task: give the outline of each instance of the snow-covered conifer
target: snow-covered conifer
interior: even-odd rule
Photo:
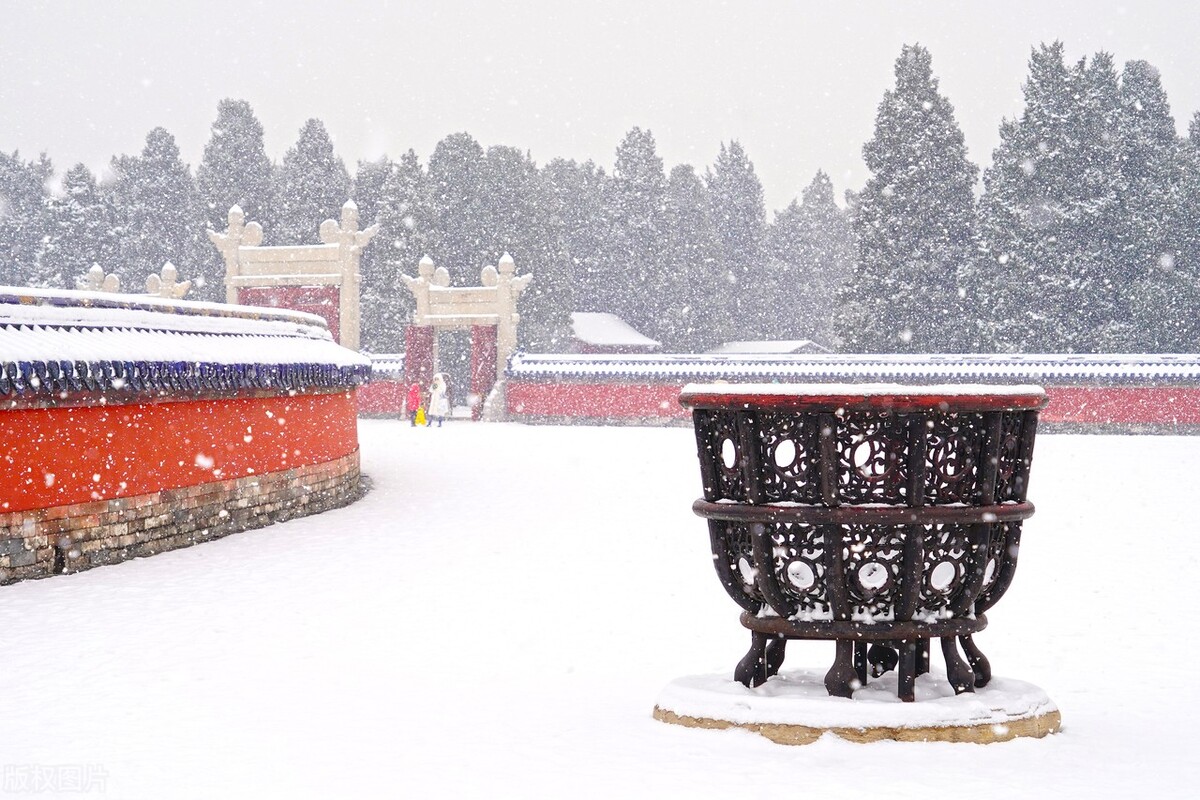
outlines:
[[[1197,317],[1200,313],[1200,289],[1197,285],[1200,229],[1196,228],[1196,207],[1188,200],[1195,196],[1198,180],[1197,160],[1179,137],[1157,69],[1143,60],[1127,62],[1121,76],[1121,130],[1123,186],[1121,242],[1123,270],[1118,288],[1120,295],[1120,316],[1111,327],[1114,334],[1103,349],[1125,351],[1168,352],[1190,351],[1196,344]]]
[[[529,154],[513,147],[493,146],[486,151],[482,174],[481,218],[486,235],[488,264],[496,264],[505,252],[512,257],[520,273],[533,272],[535,280],[521,296],[522,324],[519,333],[522,346],[535,351],[561,351],[568,341],[570,324],[569,314],[573,306],[570,262],[564,238],[564,224],[557,213],[555,197]]]
[[[801,202],[794,201],[776,216],[768,230],[767,245],[768,254],[785,268],[784,284],[780,288],[781,306],[777,317],[779,327],[772,335],[785,339],[806,338],[815,340],[827,346],[832,343],[834,299],[852,272],[855,254],[853,236],[847,214],[836,205],[832,183],[825,171],[819,171],[803,193]]]
[[[24,162],[16,151],[11,154],[0,153],[0,283],[19,286],[38,279],[37,262],[47,233],[49,196],[46,185],[53,173],[52,163],[44,153],[37,161]]]
[[[672,168],[668,177],[665,207],[666,211],[667,242],[664,255],[666,266],[660,291],[664,304],[659,326],[652,334],[669,350],[681,352],[701,352],[738,335],[733,313],[731,286],[711,215],[708,189],[691,164],[681,164]]]
[[[209,227],[220,232],[225,229],[229,209],[236,204],[245,212],[247,219],[259,222],[269,232],[272,228],[271,180],[273,168],[265,150],[263,128],[247,101],[225,98],[218,103],[217,116],[211,127],[211,135],[196,171],[196,178],[204,215]],[[193,284],[193,292],[188,296],[198,299],[223,299],[224,262],[219,253],[211,249],[204,273],[192,277],[203,278],[202,285]]]
[[[51,200],[49,210],[49,229],[34,286],[74,288],[76,278],[85,274],[94,263],[110,271],[115,268],[118,260],[118,244],[115,233],[113,212],[99,188],[95,177],[84,164],[77,164],[66,172],[63,179],[62,194]]]
[[[464,132],[449,135],[437,143],[428,163],[427,174],[431,212],[430,255],[439,266],[444,266],[456,282],[477,281],[479,272],[489,257],[490,249],[482,224],[484,198],[482,190],[484,151],[480,144],[468,134]]]
[[[979,169],[968,160],[965,143],[949,100],[939,92],[929,52],[919,45],[905,46],[895,65],[896,88],[887,91],[877,113],[874,136],[862,149],[872,177],[858,195],[854,224],[858,254],[854,274],[841,296],[838,325],[843,350],[871,352],[951,352],[973,348],[973,332],[966,322],[960,290],[963,273],[970,271],[978,246],[974,185]]]
[[[651,131],[633,127],[617,148],[615,166],[606,205],[612,229],[607,246],[608,293],[605,300],[606,310],[617,313],[636,329],[649,330],[654,320],[654,303],[650,296],[651,288],[659,282],[663,266],[663,238],[665,231],[664,203],[666,180],[662,158],[657,154],[655,140]]]
[[[1001,143],[984,178],[985,191],[981,203],[987,251],[977,286],[983,307],[992,311],[986,335],[991,346],[1003,351],[1053,351],[1080,352],[1111,348],[1119,333],[1122,275],[1122,200],[1127,192],[1122,165],[1120,88],[1109,55],[1097,54],[1089,65],[1084,59],[1069,68],[1064,62],[1061,42],[1035,47],[1030,60],[1030,76],[1024,87],[1026,107],[1018,120],[1006,120],[1001,126]]]
[[[571,307],[565,311],[609,311],[613,310],[603,305],[608,277],[606,257],[610,228],[605,213],[605,187],[610,180],[603,170],[590,161],[580,164],[572,160],[554,159],[542,169],[543,182],[549,195],[553,213],[561,226],[561,234],[569,262],[567,266],[574,289]]]
[[[183,279],[202,276],[210,259],[210,245],[204,234],[205,226],[198,190],[188,167],[182,160],[173,136],[160,126],[149,132],[140,156],[118,156],[113,159],[112,168],[116,178],[109,196],[113,204],[119,241],[119,260],[109,271],[117,273],[127,287],[141,285],[148,275],[159,272],[168,261],[175,265]]]
[[[362,253],[360,263],[361,284],[362,348],[371,352],[386,352],[395,350],[395,343],[403,338],[390,308],[390,298],[397,290],[397,276],[389,261],[388,234],[382,231]],[[353,183],[352,195],[359,212],[359,225],[364,228],[379,221],[385,200],[386,185],[397,168],[396,164],[385,156],[371,161],[359,161]]]
[[[324,125],[318,118],[305,121],[295,145],[287,151],[273,181],[275,230],[267,230],[266,235],[273,245],[317,244],[320,224],[326,219],[338,219],[342,205],[350,198],[351,181],[342,159],[335,155],[332,142]]]
[[[775,327],[774,316],[777,312],[774,301],[780,278],[778,269],[771,269],[765,260],[763,248],[766,229],[766,213],[763,189],[752,164],[740,143],[735,140],[726,145],[722,143],[716,160],[706,177],[710,206],[710,216],[720,248],[720,260],[728,282],[729,312],[741,338],[767,337]]]

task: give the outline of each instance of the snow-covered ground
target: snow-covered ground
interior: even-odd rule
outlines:
[[[998,673],[1041,685],[1062,709],[1065,730],[1047,739],[980,745],[819,742],[789,749],[743,731],[696,731],[655,722],[649,713],[663,685],[681,675],[731,670],[749,641],[712,570],[704,523],[689,512],[700,487],[692,434],[687,429],[565,428],[453,423],[441,429],[415,429],[394,421],[362,421],[363,466],[375,489],[352,507],[144,560],[0,589],[0,793],[130,798],[677,797],[932,797],[1179,798],[1197,796],[1200,630],[1196,617],[1200,527],[1193,515],[1200,454],[1198,438],[1041,436],[1029,492],[1039,511],[1026,527],[1017,579],[978,639]],[[786,666],[827,666],[831,645],[793,644]]]

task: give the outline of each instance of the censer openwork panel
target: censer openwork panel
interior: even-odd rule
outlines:
[[[724,499],[742,501],[746,500],[746,490],[742,478],[741,465],[742,455],[735,423],[736,412],[698,411],[694,412],[698,441],[701,445],[701,458],[708,461],[706,472],[712,475],[712,485],[705,485],[706,499],[714,501]]]
[[[839,491],[840,499],[847,503],[905,503],[907,494],[907,427],[904,418],[888,413],[861,413],[839,419],[837,435]]]
[[[966,525],[922,525],[923,545],[923,579],[920,597],[918,615],[934,614],[950,606],[958,597],[964,586],[968,567],[967,560],[969,545]]]
[[[994,525],[989,546],[988,558],[985,567],[983,586],[975,607],[976,613],[983,613],[1000,599],[1006,591],[1014,573],[1018,556],[1022,525],[1021,520]]]
[[[718,574],[722,576],[727,591],[735,601],[744,606],[742,595],[759,605],[764,604],[764,598],[757,586],[757,576],[750,533],[747,525],[739,523],[712,520],[710,524],[718,532],[713,535],[715,544],[713,553]],[[724,581],[724,576],[728,576],[728,582]]]
[[[979,502],[977,483],[978,467],[984,437],[983,420],[979,414],[935,414],[926,423],[926,441],[925,502],[932,505],[954,503],[973,504]],[[920,424],[922,420],[913,416],[913,424]]]
[[[1022,412],[1009,412],[1003,414],[999,451],[999,466],[997,478],[996,502],[1013,501],[1022,501],[1026,499],[1029,454],[1022,452],[1022,444],[1025,438],[1026,417]]]
[[[853,607],[852,618],[867,621],[891,621],[894,617],[894,606],[898,599],[902,576],[904,540],[904,528],[873,525],[841,525],[845,582]]]
[[[788,599],[794,601],[801,615],[827,615],[828,611],[825,569],[825,544],[823,535],[818,527],[797,523],[785,523],[772,526],[773,561],[777,580]]]
[[[821,501],[820,479],[817,467],[819,447],[817,424],[815,417],[765,412],[760,416],[759,449],[759,463],[765,466],[760,477],[765,502],[792,502],[817,503]]]

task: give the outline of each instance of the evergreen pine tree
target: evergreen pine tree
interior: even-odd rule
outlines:
[[[484,152],[478,142],[465,132],[448,135],[438,143],[430,157],[427,172],[428,195],[430,202],[430,255],[438,265],[446,268],[457,283],[468,279],[472,284],[478,280],[479,271],[487,262],[491,251],[482,225],[483,201],[482,185]]]
[[[590,161],[580,164],[572,160],[554,159],[543,168],[542,175],[554,214],[561,225],[563,242],[569,259],[569,270],[574,288],[571,311],[595,312],[613,310],[605,303],[609,274],[606,269],[607,243],[610,227],[605,214],[605,187],[609,179],[603,170]]]
[[[535,280],[521,296],[520,344],[528,349],[540,351],[561,351],[569,341],[571,312],[573,303],[570,262],[563,234],[564,224],[556,212],[553,194],[530,156],[513,147],[494,146],[487,149],[482,174],[481,219],[488,236],[488,264],[496,264],[506,251],[514,259],[519,273],[532,272]]]
[[[375,257],[376,268],[369,273],[364,271],[364,303],[379,307],[373,314],[379,321],[379,329],[373,332],[370,347],[376,352],[396,352],[404,347],[404,330],[409,321],[414,306],[411,294],[401,281],[401,274],[416,276],[420,259],[430,251],[429,238],[431,214],[425,173],[415,152],[410,149],[401,158],[387,176],[382,189],[377,220],[381,227],[373,246],[378,247]]]
[[[1187,221],[1179,224],[1176,229],[1182,234],[1180,245],[1182,251],[1174,266],[1179,281],[1185,286],[1182,292],[1194,296],[1200,295],[1200,226],[1194,222],[1200,219],[1200,113],[1193,118],[1190,137],[1183,142],[1183,177],[1181,181],[1180,198],[1177,213],[1179,219]],[[1200,352],[1200,301],[1191,304],[1192,312],[1179,315],[1180,324],[1186,319],[1191,321],[1190,329],[1181,329],[1175,338],[1180,352]]]
[[[774,326],[772,301],[778,287],[779,275],[765,263],[764,242],[766,230],[766,215],[763,189],[751,163],[739,142],[731,141],[728,147],[722,142],[716,161],[708,173],[706,181],[710,199],[710,215],[720,248],[720,259],[729,281],[730,305],[729,311],[744,340],[769,336]]]
[[[361,225],[372,224],[378,220],[385,198],[385,187],[393,172],[397,169],[397,165],[385,155],[375,160],[358,162],[353,182],[353,198],[358,208]]]
[[[1067,331],[1071,349],[1078,352],[1111,350],[1114,342],[1123,344],[1128,338],[1122,294],[1132,278],[1127,242],[1123,241],[1125,206],[1123,200],[1128,193],[1123,166],[1122,122],[1124,117],[1118,76],[1111,55],[1097,52],[1089,64],[1082,60],[1076,68],[1083,91],[1080,96],[1082,107],[1075,121],[1082,129],[1076,133],[1075,170],[1087,201],[1079,204],[1073,239],[1079,258],[1073,290],[1076,324]]]
[[[118,243],[114,230],[113,212],[90,170],[83,164],[77,164],[64,174],[62,195],[51,200],[49,211],[50,226],[35,286],[74,288],[76,279],[86,274],[94,263],[111,272],[118,262]]]
[[[1180,140],[1157,70],[1145,61],[1127,62],[1121,78],[1122,132],[1122,170],[1124,179],[1122,253],[1126,271],[1120,284],[1120,316],[1111,327],[1112,333],[1105,349],[1117,351],[1178,352],[1195,346],[1196,318],[1200,313],[1200,290],[1197,286],[1197,241],[1196,207],[1188,198],[1195,195],[1198,172],[1187,143]]]
[[[395,274],[389,262],[386,244],[387,233],[382,231],[360,255],[362,339],[362,348],[369,352],[385,352],[392,349],[388,344],[396,340],[395,322],[390,314],[388,297],[395,289]],[[385,199],[385,186],[397,166],[385,156],[373,161],[359,161],[354,179],[352,195],[358,208],[360,228],[379,222]]]
[[[113,159],[113,170],[117,177],[111,193],[119,241],[119,257],[116,271],[125,287],[137,291],[142,287],[148,275],[159,272],[166,262],[174,263],[183,279],[203,274],[203,266],[210,260],[209,243],[203,233],[205,226],[197,188],[187,165],[181,160],[179,150],[172,135],[161,127],[150,131],[140,157],[122,156]]]
[[[794,201],[775,217],[768,234],[768,253],[787,268],[787,291],[781,294],[780,329],[776,334],[783,339],[809,338],[829,347],[833,339],[833,302],[852,272],[854,261],[854,241],[846,213],[837,207],[831,181],[826,173],[819,171],[803,193],[801,202]]]
[[[652,295],[652,288],[660,282],[663,269],[664,201],[666,182],[662,158],[657,155],[655,141],[651,131],[634,127],[617,147],[615,168],[606,204],[612,227],[607,245],[606,269],[609,289],[604,295],[603,308],[618,314],[636,329],[643,331],[651,329],[658,313],[658,299]]]
[[[205,219],[209,228],[219,231],[226,229],[228,210],[236,204],[245,212],[247,219],[259,222],[269,232],[273,227],[271,217],[271,195],[272,165],[266,154],[263,129],[248,102],[226,98],[218,103],[217,116],[211,127],[211,136],[196,172],[196,179]],[[224,260],[214,248],[209,248],[209,257],[203,271],[192,276],[193,289],[189,297],[194,299],[221,300],[224,296],[223,284]]]
[[[896,85],[884,95],[877,114],[874,136],[862,149],[871,177],[858,197],[854,223],[858,256],[854,274],[840,298],[839,333],[847,350],[870,352],[952,352],[974,348],[973,333],[965,322],[960,287],[960,271],[970,270],[978,245],[973,187],[979,170],[968,159],[963,137],[955,119],[952,105],[939,91],[928,51],[919,45],[905,46],[895,65]]]
[[[691,165],[681,164],[672,168],[668,177],[665,203],[667,239],[664,256],[665,263],[664,280],[658,291],[666,303],[656,335],[665,350],[679,352],[701,352],[738,336],[729,277],[712,219],[707,187]]]
[[[263,128],[248,102],[226,98],[218,103],[217,116],[211,127],[211,135],[197,169],[196,177],[206,220],[213,230],[224,230],[228,210],[235,205],[240,206],[248,218],[265,225],[271,209],[272,164],[266,154]]]
[[[47,222],[49,198],[46,185],[53,173],[52,164],[44,153],[37,161],[24,162],[16,151],[11,154],[0,153],[0,284],[22,286],[39,279],[38,260],[47,231]]]
[[[979,273],[978,292],[993,313],[987,334],[992,346],[1004,351],[1088,351],[1115,334],[1111,324],[1119,318],[1118,291],[1121,284],[1121,200],[1125,193],[1121,164],[1120,97],[1110,58],[1099,53],[1089,67],[1083,60],[1070,69],[1064,63],[1061,42],[1035,48],[1030,59],[1030,76],[1024,88],[1026,105],[1020,120],[1005,121],[1001,128],[1001,143],[984,178],[985,190],[981,205],[989,257]]]
[[[276,221],[277,231],[266,230],[273,245],[317,244],[320,224],[327,219],[339,219],[341,206],[350,198],[350,179],[342,160],[335,155],[332,142],[323,123],[315,118],[307,121],[301,129],[296,145],[287,151],[280,168],[273,177],[273,194],[275,198],[275,210],[272,216]]]

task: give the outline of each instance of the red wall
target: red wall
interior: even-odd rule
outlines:
[[[42,409],[0,410],[0,439],[5,447],[0,459],[0,513],[137,495],[325,462],[348,455],[357,449],[356,404],[352,390],[337,393]]]
[[[673,385],[598,383],[573,383],[541,384],[513,382],[507,386],[508,413],[517,417],[563,417],[632,419],[637,418],[684,418],[690,414],[677,403],[681,386]],[[1040,419],[1045,422],[1084,424],[1161,424],[1200,425],[1200,387],[1048,387],[1049,405],[1041,412]]]
[[[678,400],[681,386],[674,385],[599,383],[573,383],[539,384],[511,382],[506,387],[507,408],[510,414],[521,416],[541,416],[638,418],[643,417],[681,418],[690,417],[690,413],[679,405]]]
[[[1041,412],[1040,419],[1050,422],[1064,422],[1086,424],[1099,424],[1107,422],[1134,424],[1172,424],[1200,425],[1200,388],[1190,387],[1048,387],[1049,405]]]
[[[325,319],[335,341],[340,341],[339,316],[339,288],[334,286],[316,287],[303,287],[286,286],[282,287],[251,287],[239,289],[238,300],[241,304],[261,307],[282,308],[314,314]]]
[[[378,378],[358,389],[358,408],[361,413],[372,414],[392,414],[399,415],[402,411],[407,389],[406,385],[403,381],[382,379]]]

